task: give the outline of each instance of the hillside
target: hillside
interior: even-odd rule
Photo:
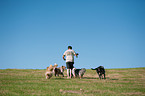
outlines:
[[[145,68],[130,68],[126,69],[106,69],[106,79],[99,80],[98,76],[94,70],[88,69],[87,70],[85,74],[83,79],[76,78],[68,79],[66,78],[66,69],[64,73],[65,77],[57,77],[53,76],[51,79],[47,80],[45,78],[45,70],[22,69],[10,69],[0,70],[0,95],[3,96],[24,96],[26,95],[31,96],[35,95],[36,96],[40,95],[43,96],[68,96],[66,95],[73,96],[101,96],[117,96],[115,95],[122,96],[126,96],[130,95],[137,96],[145,95]]]

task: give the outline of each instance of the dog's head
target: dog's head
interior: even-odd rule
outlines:
[[[56,64],[52,67],[56,68],[58,65],[59,64],[54,63]]]
[[[84,68],[80,69],[85,72],[87,70]]]
[[[46,71],[53,71],[53,66],[51,65],[48,67],[47,67]]]

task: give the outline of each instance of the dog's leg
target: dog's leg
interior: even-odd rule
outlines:
[[[65,76],[63,75],[65,74],[61,73],[63,77]]]
[[[99,77],[101,80],[102,78],[102,74],[100,72]]]
[[[47,74],[45,72],[45,76],[47,80]]]
[[[46,79],[48,79],[48,76],[46,76]]]
[[[82,79],[82,75],[83,74],[79,73],[79,78]]]
[[[106,79],[105,74],[104,72],[104,79]]]
[[[47,73],[45,73],[46,79],[49,79],[49,74]]]
[[[49,80],[51,78],[53,74],[51,73],[49,76]]]
[[[100,73],[98,71],[97,73],[99,77],[100,80]]]
[[[46,76],[46,79],[50,79],[50,75],[48,73]]]

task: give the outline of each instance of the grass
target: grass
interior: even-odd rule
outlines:
[[[65,72],[65,77],[54,77],[54,76],[50,79],[45,80],[45,70],[24,69],[10,69],[0,70],[0,96],[69,96],[118,96],[145,96],[145,68],[129,68],[127,69],[106,69],[106,75],[107,79],[105,80],[99,80],[98,76],[94,70],[87,69],[83,79],[74,78],[70,79],[66,79],[66,69]]]

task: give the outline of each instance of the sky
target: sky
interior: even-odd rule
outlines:
[[[114,68],[130,68],[145,67],[145,0],[0,0],[0,69],[45,69],[50,65],[58,64],[58,67],[62,66],[66,66],[65,62],[62,58],[63,53],[66,51],[68,46],[72,46],[74,51],[79,54],[78,58],[75,58],[75,62],[74,67],[77,68],[87,68],[85,69],[95,68],[99,66],[103,66],[107,69]]]

